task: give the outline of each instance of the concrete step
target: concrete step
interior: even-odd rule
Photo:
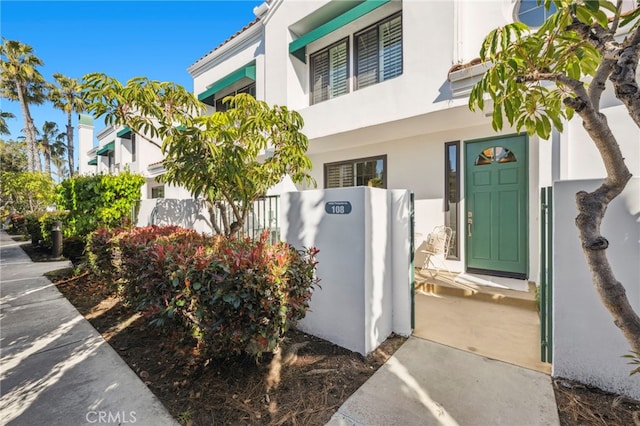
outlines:
[[[415,288],[417,292],[425,294],[471,298],[475,300],[482,301],[489,303],[504,304],[529,310],[538,311],[538,303],[536,300],[536,284],[529,282],[527,283],[528,291],[522,291],[496,286],[478,284],[468,279],[466,274],[451,273],[439,271],[422,271],[418,269],[415,275],[416,283]]]

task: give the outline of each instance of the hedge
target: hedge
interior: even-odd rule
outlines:
[[[177,227],[151,227],[124,230],[99,230],[90,235],[87,250],[94,273],[106,276],[120,286],[120,292],[126,303],[143,312],[150,322],[171,331],[173,335],[189,333],[208,356],[225,357],[245,352],[255,357],[278,347],[288,329],[305,316],[313,290],[319,283],[315,275],[317,250],[313,248],[298,250],[285,243],[270,244],[267,232],[257,240],[210,236]]]

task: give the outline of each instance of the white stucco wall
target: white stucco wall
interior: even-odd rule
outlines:
[[[301,330],[325,339],[351,350],[364,354],[371,352],[393,331],[406,335],[410,334],[410,275],[408,242],[409,238],[409,194],[405,191],[388,191],[374,188],[361,187],[329,190],[315,190],[287,193],[281,195],[281,238],[296,247],[315,247],[319,249],[317,275],[320,279],[320,288],[313,293],[308,314],[298,325]],[[349,201],[352,207],[350,214],[328,214],[325,210],[325,203],[333,201]]]
[[[165,198],[163,199],[142,199],[140,203],[136,225],[142,227],[150,225],[175,225],[201,232],[211,233],[212,230],[209,224],[209,214],[203,202],[190,199],[179,199]]]
[[[567,124],[566,131],[562,134],[561,161],[561,178],[569,180],[582,179],[603,178],[606,174],[599,152],[582,126],[582,121],[577,117]],[[622,105],[618,105],[601,110],[606,116],[611,129],[618,142],[628,168],[636,176],[640,174],[640,130],[630,117],[626,107]]]
[[[553,375],[577,380],[584,383],[589,383],[605,390],[624,394],[640,400],[640,379],[628,376],[632,368],[622,356],[630,352],[629,345],[618,328],[613,323],[612,317],[603,305],[593,286],[590,274],[580,246],[574,220],[577,213],[574,200],[575,193],[580,190],[594,190],[601,182],[592,180],[558,182],[554,185],[553,294]],[[636,312],[640,312],[640,180],[634,177],[622,194],[610,204],[601,228],[602,235],[608,239],[610,244],[607,255],[617,279],[625,286],[627,296]]]
[[[254,24],[229,42],[220,46],[190,66],[188,70],[194,78],[194,93],[197,95],[207,90],[209,86],[230,74],[252,62],[256,61],[256,95],[260,100],[263,91],[264,73],[264,54],[263,25],[259,22]],[[248,82],[241,82],[231,86],[227,90],[234,90],[245,86]]]
[[[93,148],[94,125],[78,124],[78,133],[77,137],[78,143],[78,162],[76,165],[79,174],[82,175],[95,172],[97,166],[87,165],[88,161],[92,159],[88,154]]]

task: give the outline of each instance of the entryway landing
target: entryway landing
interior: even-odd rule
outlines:
[[[538,311],[535,293],[536,285],[526,280],[522,280],[465,273],[452,273],[437,271],[417,269],[415,274],[416,282],[416,290],[432,294],[447,294],[452,296],[471,297],[480,300],[516,305]]]
[[[487,357],[549,374],[551,370],[551,365],[540,361],[540,321],[535,294],[535,285],[531,285],[529,291],[516,291],[512,289],[481,285],[455,279],[460,275],[439,272],[433,277],[426,271],[417,270],[416,275],[415,318],[415,336]]]

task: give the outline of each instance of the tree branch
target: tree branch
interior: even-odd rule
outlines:
[[[207,202],[207,209],[208,209],[211,221],[211,225],[218,235],[223,235],[223,233],[216,221],[216,215],[215,210],[213,206],[210,202]]]
[[[610,29],[613,34],[615,34],[618,28],[618,27],[620,20],[620,13],[622,9],[623,0],[618,0],[616,6],[616,11],[617,11],[613,17]]]
[[[635,123],[640,127],[640,91],[636,77],[640,51],[640,27],[637,27],[634,31],[629,34],[623,43],[619,58],[614,65],[613,70],[609,78],[614,86],[616,97],[622,101]]]
[[[588,90],[588,95],[593,105],[596,112],[600,112],[600,101],[602,94],[606,88],[606,81],[611,74],[614,68],[615,60],[611,59],[603,59],[598,68]]]

